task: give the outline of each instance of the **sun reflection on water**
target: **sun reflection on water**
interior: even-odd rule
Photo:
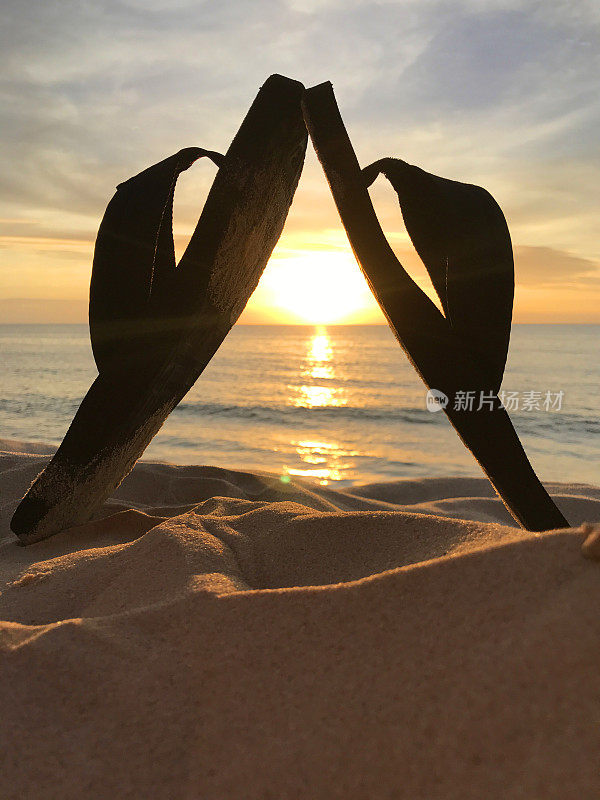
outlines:
[[[349,457],[360,455],[356,452],[342,449],[338,443],[329,441],[301,440],[292,442],[300,459],[303,463],[303,467],[297,468],[286,467],[285,472],[290,475],[301,477],[306,477],[318,479],[321,485],[327,485],[331,482],[343,480],[347,475],[346,471],[354,468],[355,462],[346,460]]]
[[[294,406],[312,409],[317,408],[342,406],[346,404],[346,400],[341,394],[340,390],[323,386],[303,385],[297,388],[299,393],[294,402]]]
[[[332,362],[333,356],[331,344],[325,328],[318,328],[315,334],[309,342],[306,360],[307,364],[306,368],[303,373],[304,376],[314,379],[333,379],[335,375]],[[320,405],[335,405],[335,403],[329,403],[325,402]]]
[[[330,341],[327,335],[326,329],[322,328],[318,328],[317,331],[310,342],[308,356],[309,360],[313,362],[327,362],[332,360],[332,350]]]
[[[306,343],[306,353],[301,375],[305,382],[300,385],[289,386],[290,394],[289,402],[296,407],[311,410],[340,407],[346,405],[348,401],[346,391],[335,383],[339,377],[336,372],[332,342],[325,327],[318,327]],[[315,439],[295,440],[291,442],[301,463],[297,466],[285,466],[285,475],[317,479],[321,485],[343,480],[356,465],[347,459],[358,454],[344,449],[336,441],[326,441]]]
[[[316,329],[315,333],[307,344],[307,352],[302,376],[308,380],[325,380],[330,381],[335,379],[336,375],[333,363],[333,352],[330,339],[325,328],[321,327]],[[290,399],[293,406],[311,409],[329,407],[337,407],[346,405],[347,399],[342,389],[336,387],[309,383],[298,386],[289,386],[296,394]]]

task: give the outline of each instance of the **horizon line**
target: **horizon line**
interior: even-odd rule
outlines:
[[[314,323],[286,322],[237,322],[231,327],[304,327],[319,328],[342,327],[379,327],[392,328],[385,322],[347,322],[343,323],[333,322]],[[562,321],[525,322],[511,322],[512,326],[558,325],[583,326],[600,326],[600,321]],[[19,326],[87,326],[90,324],[86,321],[80,322],[37,322],[33,321],[23,322],[0,322],[0,327]]]

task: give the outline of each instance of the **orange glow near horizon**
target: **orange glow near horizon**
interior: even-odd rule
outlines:
[[[284,233],[273,254],[257,287],[240,319],[240,324],[328,325],[345,324],[387,324],[353,255],[344,231],[337,229]],[[87,323],[88,299],[93,241],[31,236],[0,237],[6,269],[0,271],[0,323]],[[513,323],[600,323],[600,271],[579,276],[568,273],[574,261],[565,261],[564,278],[558,280],[556,263],[553,272],[546,280],[547,249],[542,247],[525,249],[516,246],[515,251],[516,288]],[[439,308],[438,302],[424,267],[401,231],[387,234],[402,265]]]

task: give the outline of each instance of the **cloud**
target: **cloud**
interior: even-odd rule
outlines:
[[[398,155],[435,173],[486,186],[502,204],[516,244],[548,249],[595,263],[600,257],[597,241],[599,160],[597,150],[600,104],[596,83],[600,68],[600,11],[597,3],[523,0],[257,0],[233,0],[221,3],[178,0],[49,0],[37,4],[6,0],[0,32],[0,99],[3,111],[3,148],[0,154],[0,216],[11,221],[1,227],[3,237],[31,237],[32,248],[42,239],[91,241],[116,183],[191,143],[224,151],[266,75],[278,71],[311,84],[331,79],[361,163],[386,155]],[[319,165],[310,153],[286,232],[315,238],[320,231],[340,225]],[[402,230],[395,198],[388,194],[378,208],[391,232]],[[181,207],[181,227],[194,227],[197,202],[191,192]],[[552,270],[573,270],[572,260],[554,260]],[[211,176],[207,172],[195,185],[200,195],[207,190]],[[0,272],[0,297],[6,283]]]
[[[519,246],[514,248],[516,280],[522,285],[542,287],[552,285],[576,285],[584,288],[592,286],[596,289],[600,288],[600,264],[596,263],[591,260],[579,257],[570,253],[547,247]]]

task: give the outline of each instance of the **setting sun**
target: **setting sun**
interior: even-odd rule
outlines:
[[[356,318],[372,312],[375,302],[368,286],[351,252],[305,250],[284,258],[274,259],[265,272],[260,288],[264,303],[275,310],[282,311],[290,317],[290,321],[312,324],[326,324],[358,321]]]

